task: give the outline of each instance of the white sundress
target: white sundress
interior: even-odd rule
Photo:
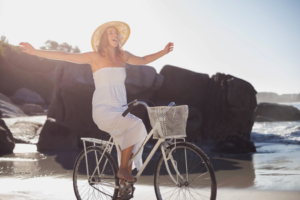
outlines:
[[[122,113],[128,108],[121,105],[127,104],[127,99],[125,85],[124,83],[126,78],[126,71],[124,67],[106,67],[100,69],[93,73],[93,76],[95,84],[95,90],[93,95],[92,104],[92,109],[93,119],[99,129],[109,133],[113,138],[115,142],[119,145],[122,150],[134,145],[133,154],[137,151],[142,144],[144,140],[147,135],[147,132],[142,120],[131,114],[130,113],[123,118]],[[142,153],[143,149],[142,149],[135,158],[133,162],[133,170],[136,166],[137,170],[139,170],[143,164],[142,159]]]

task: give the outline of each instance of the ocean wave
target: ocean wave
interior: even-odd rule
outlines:
[[[300,144],[300,121],[296,121],[298,122],[263,122],[255,123],[252,129],[251,136],[251,140],[254,142],[275,143],[290,144]]]

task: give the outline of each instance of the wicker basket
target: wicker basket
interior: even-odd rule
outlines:
[[[188,115],[188,107],[187,105],[183,105],[181,106],[174,106],[170,107],[166,106],[152,107],[148,107],[148,113],[150,121],[152,127],[154,127],[156,122],[159,122],[161,126],[163,135],[160,135],[157,129],[154,133],[153,138],[157,139],[160,138],[173,138],[186,137],[186,126]]]

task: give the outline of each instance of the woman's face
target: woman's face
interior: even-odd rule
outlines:
[[[117,47],[119,44],[119,34],[118,30],[114,27],[111,27],[106,30],[106,31],[108,38],[107,36],[110,45],[113,47]]]

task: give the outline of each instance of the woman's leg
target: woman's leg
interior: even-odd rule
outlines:
[[[134,181],[134,179],[130,172],[129,171],[128,163],[131,156],[134,145],[131,146],[127,148],[122,150],[121,155],[121,162],[118,174],[116,175],[120,178],[124,179],[128,181]],[[131,167],[132,169],[132,166]]]

